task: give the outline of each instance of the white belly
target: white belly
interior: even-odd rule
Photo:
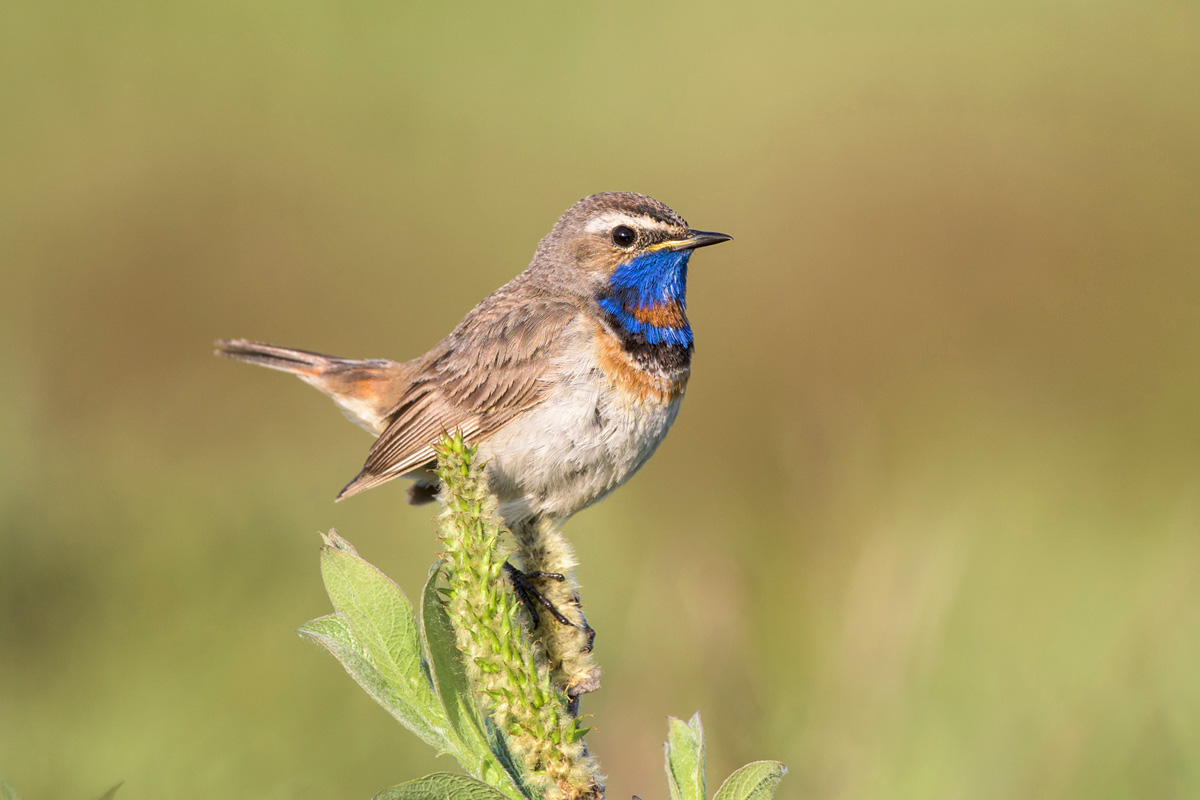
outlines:
[[[563,386],[535,408],[519,416],[479,445],[479,457],[487,462],[491,484],[500,501],[500,514],[510,524],[541,514],[561,520],[599,500],[629,479],[654,452],[678,414],[682,395],[668,401],[649,400],[635,402],[606,380],[577,380],[568,386]]]

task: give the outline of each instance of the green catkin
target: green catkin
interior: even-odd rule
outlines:
[[[496,501],[489,491],[482,468],[474,462],[474,450],[457,435],[445,438],[439,449],[438,474],[443,483],[443,511],[439,519],[439,535],[445,549],[443,570],[446,580],[447,609],[470,677],[498,730],[507,732],[509,749],[524,762],[526,782],[543,797],[566,800],[604,796],[595,761],[587,754],[568,695],[569,684],[563,680],[562,654],[549,658],[547,638],[532,640],[518,621],[519,604],[499,577],[508,554],[497,549],[502,536],[495,512]]]
[[[545,519],[522,525],[514,534],[519,547],[518,556],[523,571],[559,574],[566,580],[543,579],[537,582],[538,591],[574,624],[568,627],[547,614],[543,614],[534,633],[542,643],[551,669],[551,681],[573,697],[598,690],[600,670],[591,656],[592,632],[582,612],[579,590],[572,571],[577,564],[573,551],[556,524]]]

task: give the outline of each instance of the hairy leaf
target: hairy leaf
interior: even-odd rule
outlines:
[[[488,785],[470,777],[443,773],[437,773],[390,788],[376,795],[372,800],[505,800],[505,795]]]
[[[712,800],[771,800],[778,784],[787,771],[786,766],[778,761],[759,761],[747,764],[731,774],[717,791]]]
[[[437,694],[447,717],[454,731],[470,749],[483,755],[490,754],[490,747],[486,739],[484,717],[468,679],[454,631],[444,605],[437,595],[436,579],[437,573],[436,567],[431,573],[422,593],[421,633]]]
[[[419,708],[429,708],[435,705],[431,686],[422,668],[420,639],[412,606],[399,587],[376,568],[351,551],[326,546],[322,549],[321,568],[327,591],[336,611],[345,617],[364,656],[370,660],[377,670],[410,705]]]
[[[664,746],[667,776],[672,800],[706,800],[706,791],[704,773],[704,741],[700,715],[697,711],[688,723],[673,717],[668,718],[669,727],[668,738]]]
[[[457,742],[448,740],[446,725],[428,714],[428,709],[419,709],[407,700],[363,652],[345,616],[338,613],[313,620],[299,628],[299,632],[321,644],[340,661],[345,669],[374,700],[423,740],[441,752],[455,753]]]

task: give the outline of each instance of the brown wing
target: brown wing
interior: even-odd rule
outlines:
[[[372,447],[362,471],[337,496],[341,500],[435,461],[434,443],[446,432],[461,430],[468,441],[477,443],[495,432],[514,417],[541,401],[553,363],[552,357],[577,310],[561,302],[535,301],[499,309],[479,309],[427,355],[413,364],[416,368],[411,382],[390,414],[388,426]]]

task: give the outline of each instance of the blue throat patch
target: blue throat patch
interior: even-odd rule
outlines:
[[[677,251],[660,250],[643,254],[616,269],[610,279],[610,289],[598,299],[601,307],[628,333],[644,338],[648,344],[690,348],[693,343],[693,333],[685,318],[680,327],[656,325],[638,318],[633,312],[669,305],[677,305],[681,311],[686,310],[686,291],[687,267],[691,254],[691,250]]]

